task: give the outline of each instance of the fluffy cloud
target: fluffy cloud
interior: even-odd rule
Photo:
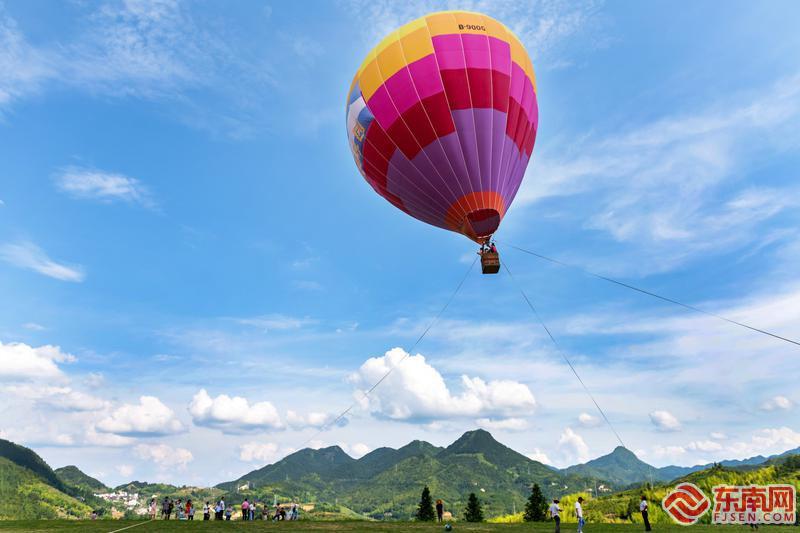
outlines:
[[[594,416],[584,412],[578,416],[578,421],[581,426],[589,428],[590,427],[595,427],[600,426],[602,422],[599,417]]]
[[[679,421],[674,415],[667,411],[663,410],[657,410],[652,412],[651,412],[649,416],[652,423],[655,427],[661,431],[677,431],[681,429],[681,426]]]
[[[559,450],[563,456],[571,462],[586,462],[589,458],[589,451],[588,446],[582,437],[568,427],[562,433],[558,441]]]
[[[489,430],[522,431],[528,428],[529,424],[527,420],[519,418],[510,418],[497,420],[493,420],[489,418],[481,418],[476,420],[476,424],[480,427]]]
[[[64,411],[97,411],[109,407],[109,402],[86,393],[67,387],[63,387],[23,384],[7,386],[3,390],[16,396],[46,404],[54,409]]]
[[[23,241],[17,243],[0,246],[0,259],[18,267],[34,271],[40,274],[59,280],[73,282],[82,282],[86,276],[80,266],[68,265],[54,261],[37,245],[28,241]]]
[[[733,457],[739,457],[744,458],[760,454],[767,455],[778,453],[795,448],[800,447],[800,434],[789,427],[784,426],[779,428],[767,428],[756,431],[751,437],[749,441],[735,442],[726,447]]]
[[[356,395],[364,407],[379,416],[395,420],[425,421],[448,417],[509,417],[530,415],[536,406],[534,396],[525,384],[508,380],[485,381],[477,377],[461,376],[461,394],[453,394],[438,371],[426,362],[423,355],[410,356],[400,348],[394,348],[381,357],[369,358],[348,380],[358,388]],[[364,392],[385,375],[391,369],[395,370],[365,400]]]
[[[279,430],[285,428],[276,408],[268,401],[258,402],[251,405],[246,398],[236,396],[232,397],[222,394],[212,399],[205,389],[201,389],[194,395],[188,409],[196,425],[214,428],[229,433],[237,433],[253,431]]]
[[[689,443],[686,448],[693,451],[706,452],[715,452],[723,449],[723,445],[718,442],[710,440],[701,440],[699,441],[694,441]]]
[[[119,174],[77,167],[68,167],[61,170],[55,178],[57,187],[62,191],[76,198],[93,199],[105,202],[120,201],[139,204],[149,208],[154,205],[149,190],[136,179]]]
[[[314,324],[318,321],[308,318],[300,318],[277,314],[268,315],[259,316],[248,318],[243,318],[236,320],[241,324],[255,327],[266,332],[271,331],[282,331],[299,329]]]
[[[153,462],[161,468],[171,468],[176,467],[181,469],[185,469],[188,463],[193,460],[193,455],[188,449],[182,448],[174,448],[164,444],[139,444],[134,449],[134,453],[142,459]]]
[[[279,446],[274,443],[248,442],[239,447],[240,452],[239,455],[240,460],[247,462],[255,462],[263,464],[270,464],[278,459],[283,455],[279,453]]]
[[[134,469],[131,465],[125,464],[118,464],[115,468],[119,474],[125,478],[127,478],[133,474]]]
[[[531,459],[547,465],[552,464],[548,456],[545,452],[538,448],[534,448],[532,452],[528,453],[527,456]]]
[[[59,346],[45,345],[38,347],[33,347],[23,343],[12,343],[4,344],[0,341],[0,380],[62,380],[66,378],[56,363],[75,362],[75,357],[62,351]]]
[[[289,409],[286,415],[286,423],[293,429],[297,429],[314,428],[319,429],[331,424],[336,417],[333,413],[313,412],[303,415]],[[340,426],[347,425],[347,418],[343,417],[336,423]]]
[[[113,411],[111,415],[101,420],[97,425],[97,429],[102,432],[126,436],[160,436],[178,433],[184,430],[182,423],[175,417],[174,412],[157,398],[152,396],[141,396],[138,404],[125,404]]]
[[[778,395],[766,401],[761,405],[761,409],[766,411],[783,410],[787,410],[791,408],[794,404],[788,398],[784,396]]]

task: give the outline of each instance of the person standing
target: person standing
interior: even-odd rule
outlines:
[[[247,521],[249,517],[249,503],[247,498],[245,498],[241,505],[242,519],[243,521]]]
[[[203,520],[206,521],[210,519],[210,506],[208,501],[206,501],[203,508]]]
[[[156,513],[157,507],[156,500],[155,498],[151,498],[149,505],[149,515],[151,520],[155,520],[156,518]]]
[[[437,521],[442,523],[443,519],[443,502],[441,499],[437,499],[436,503],[436,507]]]
[[[219,514],[219,518],[221,521],[226,510],[226,506],[225,504],[224,497],[220,498],[219,505],[220,509]]]
[[[168,520],[169,506],[169,501],[168,497],[165,497],[162,503],[162,519],[166,520],[167,518]]]
[[[555,528],[554,533],[560,533],[560,514],[561,509],[559,507],[559,500],[555,498],[550,506],[549,511],[552,518],[555,524]]]
[[[583,533],[583,528],[585,524],[582,507],[583,498],[579,496],[575,504],[575,510],[578,521],[578,525],[577,532],[579,533]]]
[[[191,500],[187,500],[186,507],[187,519],[193,521],[195,510],[194,506]]]
[[[642,494],[640,505],[640,510],[645,527],[646,532],[652,531],[648,515],[648,504],[646,496]]]

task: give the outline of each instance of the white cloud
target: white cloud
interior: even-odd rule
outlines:
[[[111,415],[99,421],[96,428],[102,432],[126,436],[159,436],[178,433],[184,430],[183,424],[175,417],[174,411],[161,402],[156,396],[141,396],[138,404],[124,404],[113,411]]]
[[[95,424],[90,424],[85,432],[84,442],[90,446],[107,447],[128,447],[134,443],[134,439],[129,437],[125,437],[111,433],[98,432]]]
[[[81,391],[75,390],[69,387],[48,386],[44,385],[18,384],[6,387],[2,390],[19,397],[44,403],[56,410],[71,412],[94,411],[102,410],[109,407],[109,402]]]
[[[711,432],[710,435],[711,438],[717,440],[725,440],[729,437],[724,433],[720,432]]]
[[[660,446],[662,445],[656,445],[653,450],[653,454],[656,458],[663,459],[669,459],[673,460],[681,458],[686,453],[686,449],[682,446],[674,445]]]
[[[67,363],[75,361],[75,357],[62,351],[59,346],[46,345],[35,347],[22,343],[10,343],[4,344],[0,341],[0,380],[65,380],[66,376],[62,372],[57,363]]]
[[[248,318],[236,319],[241,324],[251,326],[266,331],[278,331],[297,330],[316,323],[317,321],[306,317],[302,318],[293,317],[279,314],[272,314]]]
[[[42,331],[46,329],[45,327],[37,323],[33,322],[28,322],[23,324],[23,328],[33,331]]]
[[[476,424],[480,427],[488,430],[513,431],[521,431],[525,430],[530,426],[527,420],[520,418],[511,418],[495,420],[488,418],[481,418],[476,420]]]
[[[578,421],[580,425],[587,428],[601,426],[602,422],[599,417],[597,417],[583,411],[578,417]]]
[[[121,174],[92,169],[71,166],[63,169],[55,176],[56,186],[62,191],[76,198],[93,199],[105,202],[120,201],[139,204],[145,207],[154,207],[154,203],[148,189],[138,180]]]
[[[286,416],[286,423],[293,429],[317,428],[318,429],[325,427],[332,422],[336,417],[336,415],[331,413],[315,412],[311,412],[306,415],[300,414],[292,410],[288,410]],[[346,426],[346,417],[343,417],[339,422],[343,422]]]
[[[587,136],[563,150],[564,143],[556,143],[559,149],[553,153],[548,146],[537,147],[538,159],[527,171],[532,174],[524,181],[516,200],[516,205],[532,204],[559,196],[571,196],[572,212],[579,206],[580,220],[574,221],[590,230],[602,230],[627,247],[619,247],[612,263],[586,258],[597,270],[642,274],[669,270],[699,255],[725,251],[763,240],[764,232],[760,224],[782,212],[797,208],[799,202],[796,185],[775,187],[730,184],[751,166],[793,145],[797,138],[795,125],[800,114],[800,76],[794,76],[758,90],[755,100],[751,94],[729,96],[707,108],[675,116],[668,116],[634,129],[600,138]]]
[[[367,444],[363,443],[355,443],[345,448],[348,453],[353,457],[357,459],[365,455],[371,451],[371,448]]]
[[[528,453],[526,456],[533,460],[548,465],[552,464],[548,456],[545,452],[538,448],[534,448],[532,452]]]
[[[667,411],[663,410],[658,410],[651,412],[649,416],[651,421],[654,426],[661,431],[677,431],[681,429],[681,425],[678,419],[674,415]]]
[[[461,394],[453,394],[438,371],[426,362],[425,357],[421,355],[410,356],[400,348],[394,348],[381,357],[369,358],[359,369],[348,378],[358,389],[355,394],[364,408],[379,416],[396,420],[425,421],[456,417],[480,417],[505,418],[531,415],[536,406],[534,396],[525,384],[509,380],[485,381],[479,377],[471,378],[465,375],[461,375]],[[363,393],[386,374],[391,368],[395,369],[365,401]]]
[[[559,451],[568,461],[581,463],[586,462],[589,458],[589,451],[588,446],[582,437],[573,431],[570,427],[566,427],[562,433],[558,441]]]
[[[12,244],[10,243],[0,246],[0,259],[18,267],[34,271],[46,276],[63,281],[76,282],[83,282],[85,275],[82,267],[60,263],[49,258],[41,248],[29,241],[23,241]]]
[[[265,401],[255,403],[251,405],[246,398],[236,396],[232,397],[222,394],[212,399],[205,389],[201,389],[194,396],[188,408],[193,420],[196,425],[210,427],[229,433],[238,433],[252,431],[266,431],[283,429],[284,425],[277,410],[272,403]]]
[[[239,456],[240,460],[247,462],[256,462],[262,464],[270,464],[283,457],[285,454],[280,452],[279,445],[271,442],[264,443],[260,442],[249,442],[239,446],[240,451]]]
[[[765,455],[769,455],[779,453],[795,448],[800,447],[800,433],[788,427],[784,426],[779,428],[767,428],[756,431],[751,437],[749,441],[736,442],[729,445],[725,448],[735,457],[744,458],[760,454]]]
[[[761,404],[761,409],[766,411],[783,410],[790,410],[793,406],[793,402],[784,396],[778,395],[770,399]]]
[[[134,449],[134,453],[139,457],[145,460],[154,462],[160,468],[174,468],[185,469],[189,462],[194,459],[193,455],[188,449],[182,448],[174,448],[165,444],[139,444]]]
[[[118,464],[115,468],[118,473],[123,477],[126,478],[130,477],[133,473],[134,469],[131,465],[125,464]]]
[[[699,441],[694,441],[689,443],[686,447],[689,450],[703,452],[714,452],[722,450],[723,446],[718,442],[711,440],[701,440]]]

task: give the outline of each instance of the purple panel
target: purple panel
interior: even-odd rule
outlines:
[[[434,216],[438,221],[437,225],[443,225],[447,211],[458,196],[448,190],[452,183],[448,183],[435,171],[426,157],[421,153],[416,156],[414,163],[408,160],[398,149],[392,156],[387,174],[387,190],[402,199],[414,203],[417,212],[424,210],[429,217]]]
[[[468,173],[467,180],[464,188],[468,188],[467,193],[481,191],[480,169],[476,137],[475,120],[472,109],[452,110],[451,112],[456,126],[456,131],[461,148]]]
[[[492,136],[493,116],[496,111],[492,109],[478,109],[474,108],[472,111],[476,128],[476,141],[478,153],[479,167],[479,176],[481,188],[477,190],[486,191],[492,190],[491,177],[492,153],[492,148],[493,140]]]

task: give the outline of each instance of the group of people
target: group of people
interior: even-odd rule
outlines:
[[[187,499],[185,503],[180,498],[175,500],[165,497],[161,505],[161,518],[168,521],[174,514],[174,518],[180,520],[194,520],[195,508],[191,499]],[[156,519],[157,511],[157,505],[155,497],[150,499],[149,506],[149,515],[151,519]]]
[[[288,509],[281,505],[276,505],[273,515],[266,504],[259,506],[255,500],[250,502],[246,497],[241,505],[241,519],[246,521],[259,519],[276,521],[285,520],[299,520],[299,507],[295,502]],[[195,508],[191,499],[187,499],[185,503],[180,499],[174,500],[165,496],[161,504],[161,518],[166,521],[173,517],[178,520],[194,520]],[[203,520],[210,520],[212,512],[215,520],[231,520],[234,513],[233,506],[227,505],[223,497],[212,506],[207,500],[203,506]],[[149,515],[152,520],[156,519],[158,506],[155,498],[151,498],[149,505]]]
[[[549,509],[549,513],[555,524],[555,533],[560,533],[560,514],[562,510],[559,506],[559,499],[554,499]],[[649,520],[648,509],[648,504],[646,496],[642,494],[639,509],[642,517],[646,532],[652,531]],[[583,529],[585,522],[582,506],[584,500],[583,497],[578,497],[575,506],[575,513],[578,520],[577,529],[577,533],[583,533]]]

